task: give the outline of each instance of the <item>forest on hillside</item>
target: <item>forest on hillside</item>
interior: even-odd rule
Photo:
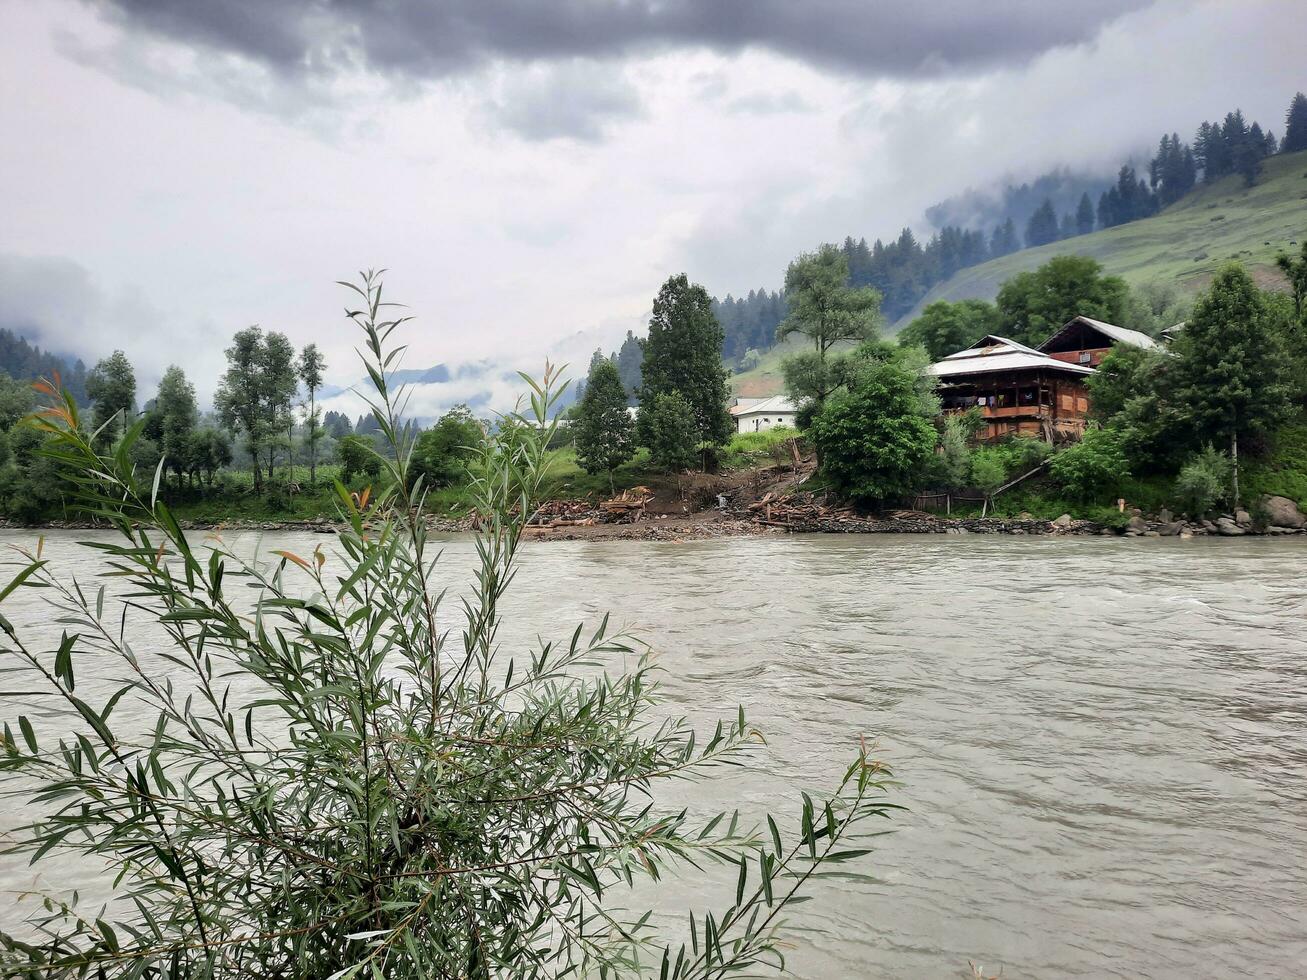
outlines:
[[[1057,168],[1020,184],[1008,184],[998,195],[970,190],[927,208],[926,219],[935,230],[924,242],[908,227],[890,240],[847,237],[839,246],[848,263],[850,286],[871,286],[881,293],[881,314],[891,322],[907,314],[932,287],[964,269],[1025,248],[1036,247],[1145,218],[1178,201],[1200,184],[1209,184],[1231,174],[1239,174],[1249,187],[1257,182],[1267,156],[1307,149],[1307,95],[1296,93],[1287,109],[1282,139],[1235,108],[1218,121],[1202,122],[1189,142],[1174,132],[1162,134],[1153,155],[1138,169],[1133,161],[1123,163],[1112,181]],[[723,356],[737,371],[751,368],[749,351],[764,352],[775,344],[775,330],[787,313],[784,297],[760,288],[739,299],[730,295],[713,303],[725,332]]]

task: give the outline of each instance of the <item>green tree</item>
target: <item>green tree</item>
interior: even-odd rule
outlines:
[[[1194,443],[1228,445],[1232,468],[1232,500],[1239,502],[1239,440],[1267,432],[1285,418],[1290,409],[1290,388],[1285,373],[1286,355],[1272,322],[1266,301],[1245,269],[1233,262],[1220,269],[1209,288],[1200,297],[1173,348],[1178,356],[1174,370],[1176,408]]]
[[[915,372],[888,360],[863,371],[853,388],[833,393],[811,422],[807,433],[819,452],[822,470],[839,492],[863,504],[885,504],[918,489],[915,484],[935,446],[938,437],[930,414],[925,412]]]
[[[255,325],[238,332],[226,352],[228,366],[214,399],[223,425],[244,435],[253,463],[253,476],[256,490],[263,490],[262,467],[266,463],[268,478],[272,477],[277,446],[283,444],[293,425],[292,405],[298,386],[295,350],[285,335],[277,332],[265,333]]]
[[[202,486],[206,476],[211,487],[217,473],[231,464],[233,458],[232,447],[226,433],[216,428],[208,427],[191,432],[186,459],[186,469],[189,478],[198,477]]]
[[[282,445],[286,448],[287,482],[293,480],[293,405],[299,383],[295,349],[284,334],[269,330],[264,339],[264,359],[261,374],[262,423],[267,434],[268,468],[269,478],[273,473],[277,445]]]
[[[992,304],[981,300],[970,299],[957,302],[937,301],[926,306],[920,315],[898,334],[900,345],[923,347],[932,360],[936,361],[966,348],[988,334],[997,332],[999,325],[998,309]]]
[[[1286,115],[1286,127],[1284,136],[1279,148],[1280,153],[1289,153],[1307,150],[1307,95],[1299,91],[1294,95]]]
[[[1057,215],[1050,198],[1045,198],[1041,205],[1032,214],[1028,221],[1025,234],[1026,247],[1032,248],[1055,242],[1060,238],[1060,232]]]
[[[322,431],[316,403],[316,393],[323,385],[323,373],[326,367],[325,358],[315,344],[310,343],[302,349],[296,367],[298,377],[308,394],[308,410],[306,416],[306,435],[309,447],[310,469],[310,483],[316,483],[316,465],[317,443]]]
[[[625,339],[617,352],[616,365],[627,395],[627,406],[637,405],[637,396],[642,380],[643,345],[628,329]]]
[[[1187,296],[1172,282],[1161,280],[1151,280],[1129,289],[1122,320],[1119,325],[1142,332],[1152,337],[1158,337],[1164,329],[1172,327],[1185,320],[1192,308],[1192,300]]]
[[[337,458],[341,468],[341,482],[347,484],[357,475],[364,475],[375,480],[381,473],[382,463],[371,439],[365,436],[349,435],[338,440],[336,448]]]
[[[1081,235],[1093,233],[1095,225],[1095,210],[1087,191],[1081,197],[1076,210],[1075,221],[1077,234]]]
[[[1001,332],[1005,336],[1031,346],[1037,346],[1075,315],[1083,315],[1113,323],[1121,323],[1129,290],[1121,277],[1103,275],[1101,265],[1091,258],[1080,256],[1057,256],[1036,270],[1020,273],[1005,282],[999,290],[997,302]]]
[[[669,277],[654,300],[648,338],[644,341],[640,395],[640,407],[651,406],[661,395],[679,393],[690,406],[695,422],[695,441],[719,445],[729,440],[733,426],[727,407],[728,396],[727,373],[721,358],[723,332],[712,311],[711,299],[702,286],[690,283],[685,273]],[[640,435],[646,446],[653,435],[641,426]]]
[[[215,403],[220,419],[227,428],[244,436],[247,449],[251,457],[255,491],[263,490],[261,453],[268,435],[263,404],[263,373],[265,348],[262,331],[259,327],[253,326],[235,333],[232,343],[225,351],[228,366],[215,395]]]
[[[657,395],[650,404],[642,401],[640,412],[640,430],[647,433],[645,440],[653,465],[666,471],[680,471],[692,467],[695,463],[700,442],[692,406],[678,391]]]
[[[422,478],[424,488],[432,489],[456,484],[466,476],[469,461],[477,457],[486,435],[481,424],[472,414],[468,406],[460,404],[453,407],[441,416],[431,428],[421,433],[413,449],[409,470],[412,479]]]
[[[103,431],[103,438],[110,442],[124,429],[124,421],[134,413],[136,388],[135,374],[130,362],[121,350],[115,350],[110,356],[98,362],[87,375],[86,384],[87,395],[93,401],[93,426],[98,431]]]
[[[1307,237],[1305,237],[1299,258],[1295,260],[1290,255],[1282,253],[1276,256],[1275,265],[1285,276],[1289,283],[1294,307],[1295,316],[1303,327],[1307,330]]]
[[[160,447],[166,461],[165,466],[175,472],[179,488],[186,470],[191,447],[191,439],[198,420],[198,412],[194,388],[188,380],[181,368],[173,365],[166,370],[161,380],[154,408],[161,420]]]
[[[1071,497],[1086,502],[1093,501],[1115,491],[1130,474],[1129,467],[1121,434],[1116,429],[1108,427],[1088,430],[1081,441],[1052,456],[1049,466],[1051,476]]]
[[[0,430],[9,431],[18,421],[31,413],[35,406],[35,393],[30,384],[15,380],[4,372],[0,370]]]
[[[851,288],[848,284],[849,270],[847,257],[835,245],[823,245],[816,252],[803,254],[789,265],[785,278],[785,297],[789,311],[777,330],[777,338],[782,341],[797,333],[811,341],[814,359],[804,370],[809,382],[807,390],[790,390],[796,402],[810,397],[820,405],[834,388],[827,375],[829,352],[837,344],[868,340],[875,336],[880,318],[880,293],[871,287]]]
[[[627,409],[626,393],[617,366],[606,360],[592,367],[588,377],[584,397],[580,404],[574,424],[577,462],[589,473],[609,472],[611,488],[613,470],[631,459],[635,451],[633,422]]]

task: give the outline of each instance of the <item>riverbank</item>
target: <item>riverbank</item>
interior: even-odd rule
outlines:
[[[1025,515],[1015,518],[946,517],[919,511],[896,511],[872,515],[808,504],[800,507],[778,502],[769,507],[726,508],[677,514],[643,512],[637,520],[604,521],[588,510],[571,512],[584,515],[550,520],[540,516],[527,530],[528,538],[539,541],[683,541],[796,534],[864,534],[953,535],[1177,537],[1307,536],[1307,519],[1290,502],[1280,503],[1270,514],[1286,523],[1272,523],[1241,510],[1209,520],[1176,520],[1165,512],[1147,517],[1135,512],[1122,527],[1063,515],[1051,521]],[[266,521],[234,520],[225,522],[181,521],[185,530],[216,532],[303,532],[335,535],[345,526],[334,521]],[[469,518],[429,517],[428,528],[435,533],[472,533],[476,528]],[[83,521],[51,521],[30,529],[92,530],[103,525]],[[12,524],[0,524],[4,529],[22,529]],[[573,502],[574,509],[584,502]]]

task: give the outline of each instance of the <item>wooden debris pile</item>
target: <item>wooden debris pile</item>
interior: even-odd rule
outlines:
[[[748,509],[755,523],[771,526],[799,529],[825,522],[857,519],[852,508],[828,506],[817,502],[810,497],[785,496],[769,491],[759,500],[749,505]]]
[[[599,520],[591,503],[583,499],[575,500],[557,499],[544,502],[533,515],[528,526],[540,528],[551,528],[594,525]]]
[[[654,499],[654,492],[648,487],[638,486],[624,491],[620,494],[599,504],[599,511],[604,523],[638,523],[644,518],[646,506]]]

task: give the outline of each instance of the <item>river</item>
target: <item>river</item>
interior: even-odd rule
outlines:
[[[1037,538],[998,536],[810,536],[683,543],[551,543],[529,546],[510,607],[514,634],[525,638],[541,628],[565,636],[574,622],[610,611],[659,650],[667,709],[706,724],[742,703],[769,740],[749,769],[674,790],[695,807],[739,806],[747,813],[793,813],[799,790],[831,785],[851,758],[857,735],[867,734],[901,782],[893,797],[908,808],[865,865],[875,882],[824,881],[788,919],[796,928],[789,969],[800,977],[971,976],[969,960],[1005,977],[1298,976],[1307,958],[1307,551],[1300,540]],[[72,543],[85,534],[48,534],[47,553],[62,568],[90,575],[99,559]],[[37,595],[19,592],[4,609],[21,628],[49,620]],[[0,887],[8,891],[32,880],[23,863],[2,859]],[[325,538],[279,533],[264,543],[306,553]],[[700,897],[700,883],[682,880],[661,902],[668,908]],[[451,568],[469,565],[471,540],[452,537],[447,546]],[[33,542],[33,533],[2,532],[0,544]]]

